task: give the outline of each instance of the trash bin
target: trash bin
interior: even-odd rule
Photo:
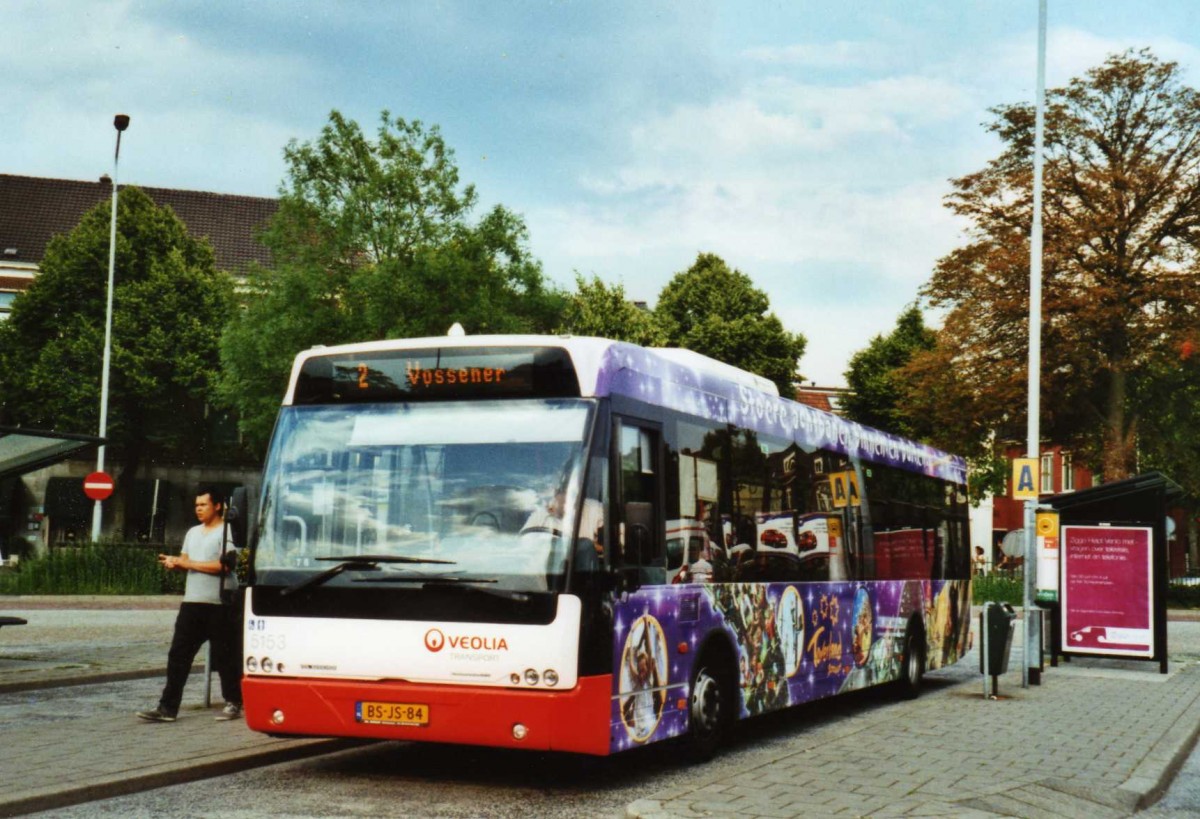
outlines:
[[[980,654],[980,671],[995,677],[1007,672],[1015,626],[1016,614],[1012,606],[1006,603],[988,602],[981,613],[981,630],[986,648],[986,658],[982,646]]]

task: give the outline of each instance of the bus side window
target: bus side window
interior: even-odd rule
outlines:
[[[661,584],[666,582],[666,559],[661,519],[658,508],[661,491],[661,475],[658,431],[624,422],[619,426],[619,479],[618,483],[620,524],[619,531],[622,565],[639,567],[639,583]]]

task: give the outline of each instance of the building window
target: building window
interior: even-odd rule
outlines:
[[[1046,453],[1041,455],[1040,472],[1040,493],[1045,494],[1054,494],[1053,473],[1053,462],[1054,458],[1053,453]]]
[[[0,321],[5,320],[9,317],[13,303],[18,293],[5,291],[0,293]]]
[[[1071,453],[1063,453],[1062,458],[1062,492],[1074,491],[1075,487],[1072,459]]]

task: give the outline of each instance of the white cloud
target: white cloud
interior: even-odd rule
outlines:
[[[834,42],[793,44],[777,47],[755,47],[744,50],[742,54],[746,59],[756,62],[781,66],[796,66],[830,68],[878,68],[888,64],[890,60],[890,50],[877,43],[862,41],[839,40]]]
[[[689,266],[699,251],[714,252],[750,276],[766,293],[786,326],[809,337],[809,351],[801,364],[806,374],[824,383],[841,383],[846,360],[913,300],[938,258],[954,247],[962,227],[941,203],[949,188],[946,179],[965,170],[925,143],[935,134],[966,119],[974,129],[979,111],[970,94],[950,80],[910,75],[869,79],[854,84],[818,85],[771,75],[750,80],[738,92],[702,105],[680,105],[632,128],[628,158],[605,175],[595,174],[583,181],[587,200],[531,212],[529,223],[549,273],[569,285],[569,267],[623,281],[630,297],[652,302],[672,274]]]
[[[182,32],[154,24],[133,2],[83,3],[70,12],[47,13],[45,4],[17,2],[4,6],[5,47],[0,50],[0,92],[18,115],[5,126],[14,147],[5,152],[6,171],[46,176],[90,179],[110,171],[114,133],[111,124],[114,113],[128,113],[133,121],[122,141],[122,178],[152,186],[187,187],[243,193],[270,193],[281,178],[280,149],[297,130],[287,119],[288,103],[272,89],[314,79],[302,56],[208,46]],[[155,169],[139,177],[139,167]]]

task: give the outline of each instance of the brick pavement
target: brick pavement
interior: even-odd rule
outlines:
[[[1159,675],[1156,664],[1081,657],[1045,671],[1041,685],[1022,690],[1019,670],[1001,677],[1000,700],[983,700],[981,677],[955,682],[932,676],[927,691],[916,701],[880,704],[845,724],[811,727],[788,740],[786,753],[764,763],[724,773],[719,781],[657,794],[629,805],[626,816],[653,819],[665,817],[953,816],[975,817],[1128,816],[1160,796],[1200,732],[1200,624],[1173,625],[1172,634],[1187,632],[1187,639],[1170,641],[1172,661],[1167,675]],[[979,662],[972,654],[963,663]]]
[[[768,763],[703,767],[720,771],[720,779],[654,794],[627,806],[627,816],[645,818],[719,816],[1127,816],[1162,791],[1200,729],[1200,622],[1171,623],[1171,673],[1159,675],[1155,664],[1083,659],[1045,671],[1042,686],[1021,689],[1019,672],[1002,677],[999,700],[985,702],[973,654],[955,667],[934,673],[927,691],[915,701],[877,701],[847,720],[805,719],[806,727],[786,734]],[[252,733],[243,724],[214,722],[215,708],[203,709],[200,675],[189,681],[180,722],[170,726],[137,723],[131,712],[154,702],[162,683],[165,654],[178,598],[131,601],[132,609],[104,602],[5,598],[0,609],[29,619],[30,624],[0,630],[0,816],[78,803],[348,747],[330,740],[279,740]],[[122,679],[85,687],[43,688],[45,684]]]
[[[352,743],[333,740],[277,739],[249,731],[242,722],[218,722],[213,719],[221,702],[215,678],[213,707],[204,708],[204,676],[195,672],[189,680],[178,723],[165,725],[142,723],[133,716],[136,710],[155,705],[165,677],[166,654],[180,597],[77,598],[0,597],[0,610],[26,618],[29,624],[0,629],[0,816],[18,815],[210,777],[349,747]]]

